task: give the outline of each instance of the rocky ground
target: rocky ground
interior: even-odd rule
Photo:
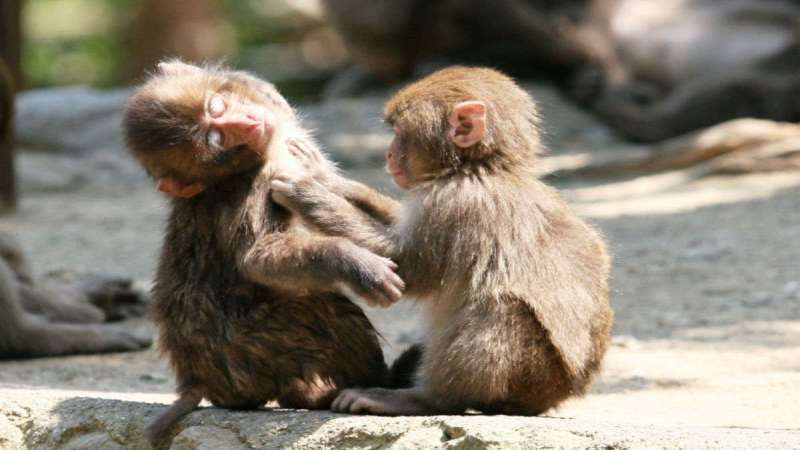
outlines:
[[[540,418],[466,416],[414,418],[382,418],[277,410],[249,413],[204,409],[184,420],[172,448],[531,448],[800,448],[800,173],[708,178],[665,190],[648,189],[646,181],[634,192],[619,188],[615,181],[553,179],[583,214],[597,224],[608,237],[615,259],[612,277],[615,335],[602,375],[590,394]],[[18,133],[20,144],[21,208],[15,215],[0,218],[0,229],[15,232],[29,251],[39,274],[64,267],[133,276],[144,287],[152,276],[166,210],[146,178],[124,153],[119,140],[119,107],[127,92],[99,92],[76,89],[24,93],[20,99]],[[173,377],[153,350],[134,353],[0,362],[0,448],[143,448],[142,425],[172,400]],[[357,99],[329,101],[300,108],[332,155],[350,175],[395,195],[380,168],[388,133],[378,119],[384,95],[376,94]],[[564,102],[547,86],[530,86],[543,107],[548,143],[552,156],[579,156],[587,152],[624,152],[628,148],[607,130]],[[410,301],[389,309],[368,311],[385,338],[385,351],[389,360],[419,335],[417,310]],[[129,326],[148,327],[143,319]]]

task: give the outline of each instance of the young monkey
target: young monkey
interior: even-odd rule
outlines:
[[[147,428],[148,439],[154,444],[167,436],[172,424],[206,398],[216,406],[235,409],[256,408],[274,399],[283,407],[316,409],[329,407],[340,388],[387,385],[387,370],[374,328],[359,307],[335,291],[354,293],[372,303],[386,305],[400,298],[403,287],[391,261],[361,248],[346,239],[313,234],[293,226],[289,212],[269,199],[270,178],[279,170],[297,170],[292,154],[301,155],[326,173],[335,171],[300,125],[295,113],[272,85],[247,74],[216,67],[199,67],[176,61],[160,64],[157,72],[129,98],[124,114],[124,134],[130,150],[171,200],[171,212],[153,289],[153,318],[158,329],[160,348],[169,358],[177,378],[179,400]]]
[[[508,77],[492,69],[455,67],[442,70],[401,90],[385,107],[385,117],[396,133],[387,153],[387,171],[407,193],[401,205],[352,182],[332,183],[288,175],[273,179],[273,197],[325,233],[349,237],[355,242],[397,262],[409,296],[421,299],[429,327],[415,387],[404,389],[346,389],[332,404],[334,411],[391,415],[454,414],[473,408],[488,413],[538,415],[569,397],[584,394],[599,369],[609,340],[613,316],[608,300],[609,257],[602,237],[563,202],[555,190],[538,181],[539,123],[534,100]],[[387,227],[365,216],[365,206],[383,212]]]

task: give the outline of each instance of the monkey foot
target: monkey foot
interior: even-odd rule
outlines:
[[[396,416],[401,415],[421,415],[432,412],[418,399],[416,389],[401,389],[395,390],[380,388],[373,388],[369,389],[347,389],[342,391],[332,404],[331,411],[356,414],[367,414]]]
[[[147,306],[146,295],[139,289],[133,286],[132,280],[126,278],[95,274],[82,274],[66,271],[59,271],[46,274],[44,280],[52,291],[63,293],[69,293],[73,296],[87,300],[104,312],[106,321],[118,321],[134,317],[140,317],[145,314]]]

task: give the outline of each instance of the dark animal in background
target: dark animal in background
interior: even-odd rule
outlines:
[[[390,79],[409,75],[424,62],[440,58],[497,65],[525,75],[548,76],[561,83],[567,96],[588,107],[610,125],[634,141],[659,141],[735,118],[751,117],[794,122],[800,121],[800,108],[795,100],[800,90],[800,39],[795,28],[800,16],[800,5],[791,0],[673,0],[656,2],[649,0],[500,0],[496,1],[464,0],[442,1],[406,0],[396,1],[324,0],[329,17],[344,37],[355,59],[371,72]]]
[[[327,16],[342,35],[355,59],[374,73],[389,79],[411,75],[415,68],[426,61],[441,55],[474,61],[484,58],[499,58],[503,63],[530,66],[533,61],[537,72],[548,71],[561,74],[588,64],[604,67],[611,73],[619,71],[613,46],[608,40],[608,11],[614,3],[610,0],[568,0],[564,1],[532,0],[500,0],[489,2],[478,0],[394,0],[323,0]]]
[[[397,185],[408,191],[401,205],[377,194],[359,201],[390,212],[388,226],[365,226],[360,209],[328,185],[307,177],[278,176],[273,180],[274,198],[326,233],[343,236],[397,262],[409,297],[420,299],[429,325],[416,385],[406,389],[346,389],[332,404],[335,411],[392,415],[461,413],[470,408],[489,413],[536,415],[554,407],[568,397],[584,394],[599,369],[610,338],[613,314],[608,301],[609,257],[601,235],[572,212],[555,191],[538,180],[539,120],[533,99],[509,78],[491,69],[454,67],[437,72],[401,90],[385,107],[385,119],[396,133],[387,155],[387,168]]]
[[[400,298],[403,287],[391,261],[359,247],[345,238],[318,235],[296,224],[289,211],[270,200],[270,179],[277,173],[301,170],[296,155],[328,173],[336,172],[301,126],[292,108],[273,86],[246,73],[217,67],[199,67],[176,61],[161,64],[158,71],[130,97],[125,110],[123,128],[130,150],[157,183],[158,189],[170,195],[171,209],[153,291],[153,318],[158,328],[160,349],[168,356],[177,378],[179,399],[147,429],[152,444],[168,436],[172,424],[206,398],[215,406],[234,409],[253,409],[275,399],[283,407],[317,409],[327,408],[342,388],[360,386],[387,386],[388,374],[376,332],[361,309],[343,294],[360,297],[373,304],[388,304]]]
[[[128,310],[123,316],[142,305],[141,299],[128,280],[90,276],[72,280],[56,276],[35,280],[27,259],[14,238],[6,233],[0,233],[0,358],[17,358],[136,350],[150,346],[150,339],[114,326],[99,323],[111,318],[119,318],[120,307]],[[0,59],[0,142],[4,141],[10,132],[13,110],[13,86],[5,64]]]
[[[11,75],[2,59],[0,59],[0,139],[5,139],[10,133],[12,121],[14,102],[14,86]]]

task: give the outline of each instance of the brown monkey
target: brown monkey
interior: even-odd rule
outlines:
[[[0,233],[0,318],[0,358],[12,358],[64,355],[69,354],[137,350],[150,345],[150,338],[135,335],[116,327],[99,324],[110,316],[90,302],[101,302],[109,308],[109,313],[113,314],[114,304],[121,300],[125,303],[134,303],[138,298],[129,281],[94,277],[90,279],[68,281],[49,279],[35,280],[26,258],[14,239],[6,233]],[[4,63],[0,58],[0,143],[6,141],[10,134],[13,105],[13,87]]]
[[[120,318],[115,310],[120,302],[122,308],[135,307],[140,297],[127,280],[92,277],[81,280],[44,279],[34,280],[25,257],[10,235],[0,233],[0,308],[3,312],[0,316],[0,358],[42,357],[73,354],[139,350],[150,345],[152,339],[125,330],[119,327],[98,323],[111,318]],[[101,303],[111,309],[106,311],[91,303]]]
[[[537,108],[530,96],[505,75],[491,69],[455,67],[439,71],[401,90],[385,107],[385,118],[397,133],[387,153],[387,168],[397,184],[408,192],[401,207],[373,193],[359,197],[351,182],[332,190],[311,179],[276,178],[273,183],[274,197],[326,233],[344,236],[397,262],[409,296],[420,299],[430,325],[416,385],[408,389],[347,389],[331,405],[335,411],[396,415],[464,412],[467,407],[489,413],[534,415],[546,411],[570,396],[583,394],[598,371],[609,340],[613,314],[608,302],[609,259],[603,239],[596,230],[575,215],[554,190],[537,179],[539,144]],[[366,220],[359,204],[369,203],[395,218],[387,228]]]
[[[417,65],[426,59],[441,53],[472,57],[492,52],[489,47],[500,44],[507,48],[506,56],[524,56],[527,64],[533,56],[538,70],[546,69],[563,70],[586,64],[598,64],[606,66],[615,62],[613,48],[606,32],[608,12],[615,0],[498,0],[490,2],[478,0],[435,1],[422,0],[323,0],[327,16],[342,35],[356,61],[384,78],[393,78],[409,75]]]
[[[343,294],[354,294],[374,304],[389,304],[400,297],[403,286],[391,261],[359,247],[345,238],[320,236],[293,224],[290,212],[270,200],[269,181],[276,171],[294,171],[292,152],[314,162],[324,173],[336,170],[302,128],[291,107],[270,84],[245,73],[217,67],[199,67],[177,61],[159,64],[159,71],[132,95],[125,109],[123,126],[128,147],[164,192],[170,195],[171,210],[153,291],[153,318],[159,330],[159,347],[168,356],[177,377],[179,400],[147,428],[148,438],[154,443],[167,436],[170,426],[205,398],[216,406],[235,409],[255,409],[274,399],[283,407],[325,409],[343,387],[386,385],[388,374],[376,333],[361,309]]]
[[[567,95],[595,112],[606,123],[632,140],[651,142],[666,139],[735,118],[752,117],[795,122],[800,120],[800,108],[795,100],[800,92],[800,35],[796,32],[800,6],[795,0],[691,0],[656,2],[649,0],[460,0],[440,1],[418,0],[324,0],[329,16],[346,41],[355,59],[371,72],[387,78],[408,75],[427,58],[448,53],[460,59],[475,60],[475,55],[510,68],[534,68],[536,77],[544,73],[561,82]]]
[[[793,122],[800,121],[800,108],[795,100],[800,93],[800,39],[796,25],[800,19],[800,6],[796,1],[784,0],[753,1],[739,0],[720,2],[701,0],[655,3],[644,0],[622,2],[613,12],[611,34],[623,64],[630,76],[628,82],[603,92],[589,104],[607,123],[633,140],[650,142],[666,139],[732,119],[750,117]]]

